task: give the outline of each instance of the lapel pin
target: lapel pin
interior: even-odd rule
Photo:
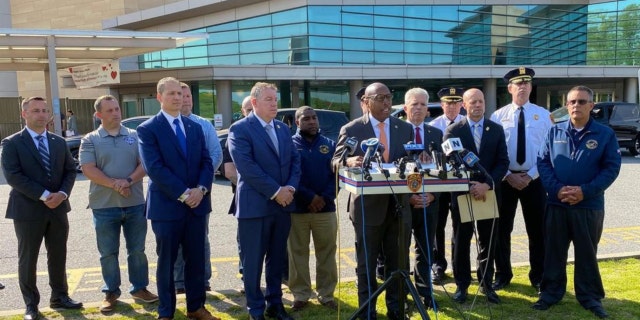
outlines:
[[[277,128],[280,129],[280,125],[276,125]]]
[[[491,128],[487,126],[485,129],[486,132],[487,130],[487,133],[490,129]]]
[[[539,120],[539,115],[537,114],[535,114],[533,118],[535,119],[533,120]]]

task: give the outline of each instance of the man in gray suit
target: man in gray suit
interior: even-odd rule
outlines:
[[[411,229],[411,213],[407,205],[401,208],[402,220],[397,219],[396,202],[392,195],[359,195],[349,194],[348,210],[356,235],[357,268],[359,305],[363,305],[377,288],[375,272],[376,260],[381,250],[385,258],[385,278],[402,266],[408,266],[408,256],[398,262],[398,240],[399,222],[402,221],[407,231]],[[391,162],[405,155],[403,144],[413,140],[413,129],[411,125],[394,117],[389,117],[392,103],[392,94],[387,86],[378,82],[368,86],[363,97],[368,111],[365,115],[350,122],[341,128],[333,160],[333,167],[341,166],[342,153],[348,152],[345,148],[345,141],[350,137],[354,137],[359,141],[371,138],[378,138],[385,145],[384,162]],[[396,282],[387,287],[386,302],[389,319],[401,319],[402,314],[398,299],[400,289]],[[354,156],[348,157],[345,162],[348,167],[362,167],[364,151],[357,147]],[[372,301],[366,314],[358,315],[363,319],[376,319],[375,301]],[[410,241],[410,233],[406,232],[402,240],[407,253]],[[402,205],[408,203],[408,197],[400,194],[398,199]]]
[[[18,274],[20,287],[26,307],[24,320],[39,319],[38,305],[40,301],[40,295],[36,283],[36,268],[40,248],[43,238],[47,249],[49,281],[51,288],[50,308],[78,309],[82,307],[82,303],[74,301],[69,297],[66,270],[67,241],[69,229],[67,214],[71,209],[68,199],[74,184],[76,175],[74,162],[63,138],[46,131],[46,125],[51,117],[51,109],[42,97],[32,97],[24,100],[21,105],[21,114],[27,124],[24,129],[2,140],[2,169],[8,183],[12,188],[9,197],[6,218],[13,219],[18,243],[19,269]]]

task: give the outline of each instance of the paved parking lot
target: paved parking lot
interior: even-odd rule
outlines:
[[[100,288],[102,284],[91,214],[87,208],[89,181],[83,176],[79,174],[71,198],[73,211],[69,214],[70,226],[67,269],[71,296],[90,305],[99,303],[103,297]],[[604,257],[634,255],[640,253],[640,210],[637,199],[638,185],[640,178],[640,160],[627,155],[623,156],[623,165],[620,177],[607,192],[605,232],[600,243],[600,255]],[[237,274],[238,261],[235,241],[236,223],[235,218],[226,214],[231,198],[231,193],[228,180],[216,181],[212,189],[214,207],[210,222],[210,238],[212,246],[212,263],[213,271],[212,284],[213,290],[223,292],[237,292],[241,284]],[[16,242],[12,220],[0,219],[0,281],[8,287],[0,291],[0,317],[12,314],[22,314],[25,310],[18,286],[17,275],[17,255]],[[346,213],[346,195],[342,192],[338,198],[339,205],[340,241],[339,264],[341,281],[351,281],[355,275],[355,263],[353,231]],[[527,241],[522,219],[518,218],[513,234],[513,259],[515,263],[525,263],[527,259]],[[42,298],[41,307],[46,307],[50,293],[46,271],[46,253],[43,248],[38,265],[38,283]],[[154,237],[149,227],[147,239],[146,250],[150,262],[151,290],[155,292],[155,265],[156,259]],[[4,217],[10,188],[0,173],[0,212]],[[126,256],[121,248],[120,262],[122,269],[123,292],[127,291]],[[125,292],[122,298],[128,298]]]

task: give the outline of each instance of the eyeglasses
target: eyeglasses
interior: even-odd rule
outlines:
[[[574,105],[576,104],[580,105],[584,105],[591,102],[591,101],[584,99],[578,99],[576,100],[569,100],[566,102],[570,105]]]
[[[394,97],[390,94],[375,94],[377,95],[371,95],[366,97],[369,99],[373,99],[373,100],[378,102],[382,102],[386,100],[392,101],[392,97]]]

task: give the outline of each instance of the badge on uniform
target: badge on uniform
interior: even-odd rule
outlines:
[[[592,150],[597,148],[598,146],[598,142],[596,140],[590,139],[592,140],[588,140],[585,145],[586,145],[587,148]]]
[[[132,145],[136,142],[136,139],[130,136],[126,136],[125,135],[124,140],[127,144]]]
[[[325,154],[329,153],[329,147],[326,145],[321,145],[319,148],[319,152],[323,154]]]
[[[534,114],[533,118],[535,119],[533,120],[539,120],[539,115],[538,114]]]
[[[421,174],[416,173],[412,173],[407,176],[407,186],[410,191],[414,193],[417,193],[421,188],[423,184],[423,179]]]

